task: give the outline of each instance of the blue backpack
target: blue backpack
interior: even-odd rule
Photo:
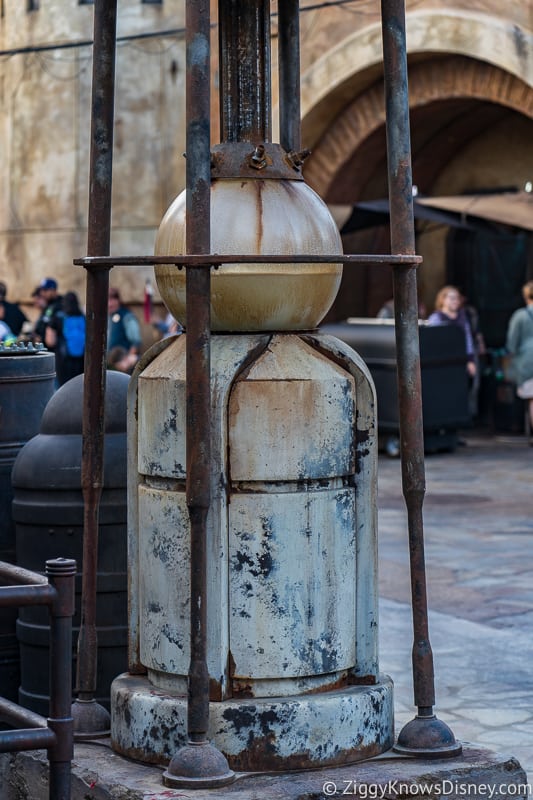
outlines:
[[[63,322],[63,336],[66,346],[67,354],[74,357],[80,357],[84,354],[85,344],[85,316],[65,316]]]

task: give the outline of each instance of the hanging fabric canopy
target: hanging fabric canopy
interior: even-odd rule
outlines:
[[[496,223],[508,225],[526,230],[533,230],[533,193],[522,191],[435,197],[416,197],[413,201],[414,218],[458,228],[475,230],[481,228],[487,231],[487,223]],[[387,198],[369,201],[363,201],[353,205],[330,205],[329,207],[342,233],[346,233],[374,226],[389,223],[389,204]]]
[[[436,197],[416,198],[416,205],[458,214],[463,218],[475,217],[532,231],[533,227],[533,193],[521,191],[519,192],[509,192]]]

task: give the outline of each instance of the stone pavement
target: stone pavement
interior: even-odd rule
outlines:
[[[461,741],[470,741],[517,757],[533,783],[533,450],[522,437],[467,434],[467,445],[453,452],[426,456],[426,496],[424,504],[424,526],[431,642],[434,658],[436,681],[436,712]],[[380,456],[379,470],[380,636],[381,669],[392,677],[395,687],[395,718],[397,732],[414,714],[410,656],[412,640],[407,533],[399,461]]]

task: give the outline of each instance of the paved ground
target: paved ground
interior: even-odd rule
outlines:
[[[436,677],[436,714],[451,726],[458,740],[473,742],[516,756],[533,782],[533,450],[522,437],[494,437],[467,434],[467,445],[449,453],[426,456],[426,497],[424,505],[424,523],[431,639]],[[379,504],[381,616],[380,620],[381,668],[394,679],[397,730],[413,716],[410,652],[412,640],[407,535],[399,461],[382,456],[379,465]]]

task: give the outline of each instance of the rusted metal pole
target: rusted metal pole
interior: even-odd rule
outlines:
[[[46,573],[50,583],[56,591],[56,599],[51,608],[50,621],[50,704],[48,726],[56,735],[56,740],[53,746],[48,748],[48,757],[50,764],[49,795],[51,800],[71,800],[71,764],[73,757],[73,720],[71,714],[72,690],[72,620],[75,610],[75,586],[76,562],[71,559],[54,559],[46,562]]]
[[[210,268],[187,268],[186,281],[186,449],[187,467],[186,498],[191,524],[191,658],[189,674],[188,719],[189,738],[193,742],[206,741],[209,719],[209,678],[206,660],[207,646],[207,587],[206,582],[207,560],[207,519],[211,495],[210,455],[211,417],[210,386]],[[188,253],[210,253],[210,78],[209,61],[192,58],[187,69],[186,111],[187,116],[186,213],[186,249]],[[201,14],[209,15],[209,3],[202,13],[202,3],[187,3],[188,54],[192,54],[197,46],[197,37],[203,33],[207,39],[209,27]]]
[[[402,729],[396,749],[409,754],[439,757],[455,755],[462,750],[449,728],[435,717],[433,710],[435,699],[433,659],[429,636],[422,508],[425,492],[424,444],[418,322],[418,310],[416,264],[395,266],[393,273],[398,384],[402,486],[407,509],[410,559],[413,626],[414,639],[412,654],[414,697],[418,710],[417,717]],[[413,206],[405,22],[405,0],[382,0],[382,19],[391,239],[391,253],[415,255],[415,240]]]
[[[82,441],[82,488],[84,504],[83,563],[80,632],[78,640],[77,681],[78,698],[73,708],[76,738],[108,732],[109,724],[109,713],[95,701],[97,665],[96,596],[99,508],[103,484],[104,420],[106,374],[107,312],[109,273],[107,269],[94,269],[87,268],[86,307],[87,328],[84,377]],[[108,255],[110,248],[113,129],[114,119],[114,90],[117,0],[96,0],[94,12],[94,30],[89,204],[88,223],[88,256]]]
[[[207,520],[211,499],[211,474],[210,309],[210,266],[187,267],[186,282],[186,499],[189,514],[191,547],[190,564],[190,662],[188,680],[188,707],[187,711],[188,743],[175,754],[163,776],[163,783],[168,786],[209,788],[230,783],[234,778],[225,758],[207,739],[209,724],[209,676],[207,662]],[[186,248],[188,253],[210,253],[210,45],[210,5],[208,0],[188,0],[186,7],[187,76],[186,81],[186,187]]]
[[[248,142],[256,144],[271,141],[270,12],[270,0],[257,0],[253,3],[240,0],[219,0],[220,106],[222,142]]]
[[[299,152],[301,148],[300,69],[299,0],[285,0],[278,5],[278,39],[279,79],[279,110],[280,144],[288,152]]]

